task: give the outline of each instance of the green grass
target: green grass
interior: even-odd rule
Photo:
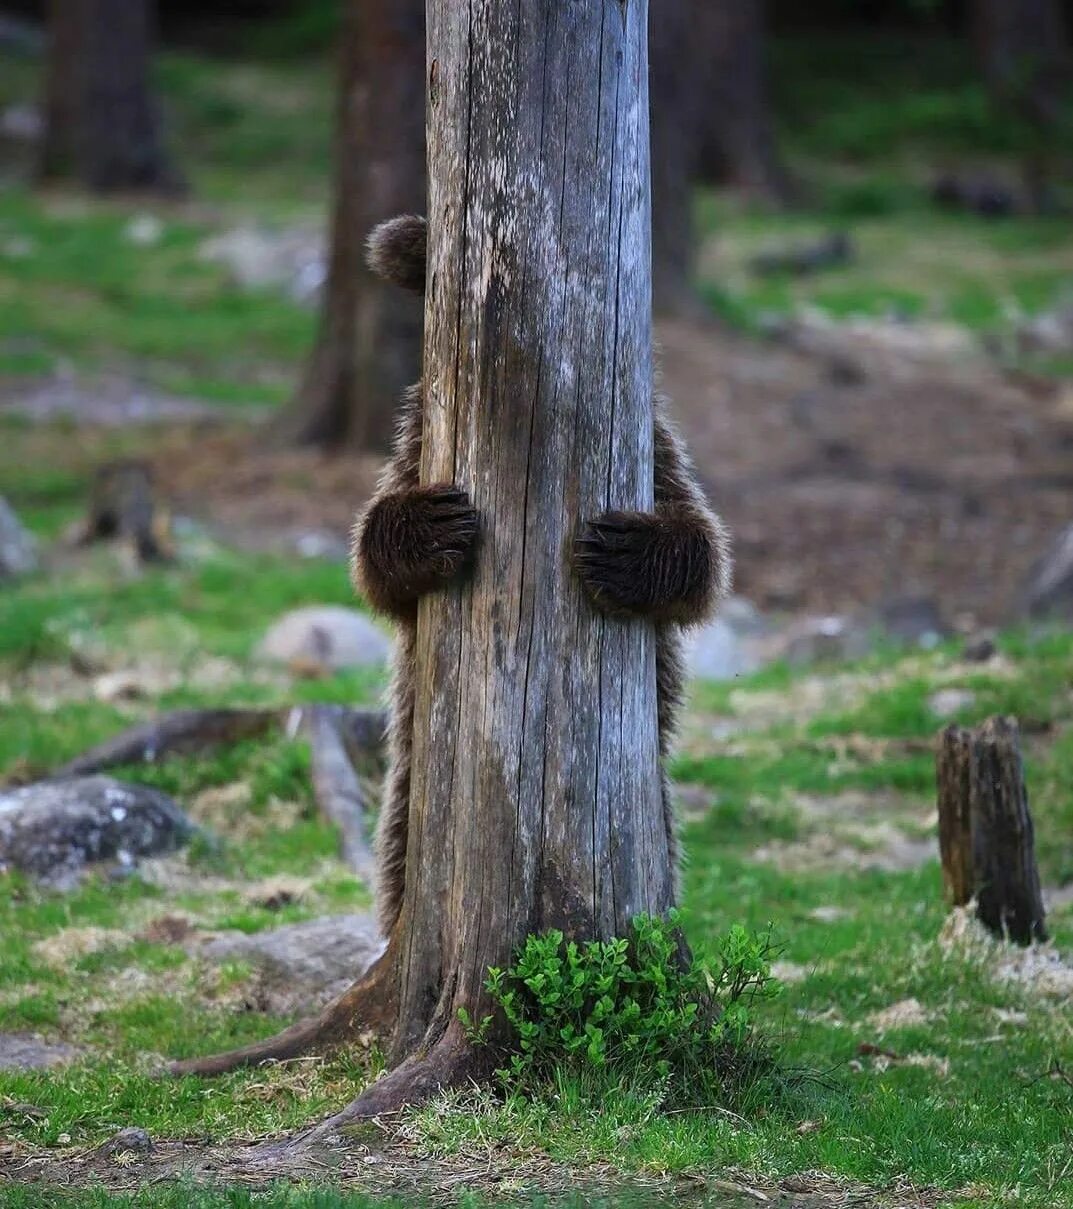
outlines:
[[[977,694],[963,721],[1010,709],[1058,730],[1031,740],[1028,769],[1045,879],[1073,879],[1073,819],[1067,787],[1073,774],[1073,744],[1066,732],[1073,637],[1014,633],[1001,638],[999,663],[962,668],[950,648],[912,657],[886,653],[855,668],[832,670],[832,702],[764,719],[763,702],[793,703],[799,674],[779,666],[729,686],[700,685],[691,708],[736,714],[747,728],[721,751],[693,742],[675,764],[676,775],[708,795],[708,805],[687,827],[686,903],[689,932],[701,948],[738,921],[757,931],[773,925],[781,960],[802,969],[776,1003],[760,1009],[762,1026],[775,1045],[780,1069],[739,1106],[744,1120],[718,1112],[662,1114],[657,1087],[606,1088],[597,1110],[583,1081],[564,1078],[549,1100],[446,1099],[417,1112],[404,1127],[414,1153],[457,1163],[479,1143],[578,1167],[611,1161],[622,1173],[743,1170],[767,1180],[814,1168],[879,1189],[903,1180],[948,1191],[950,1204],[1073,1205],[1056,1177],[1068,1157],[1069,1088],[1046,1072],[1073,1059],[1062,1005],[1022,987],[996,982],[983,957],[944,953],[936,942],[944,915],[937,864],[897,871],[794,862],[794,854],[828,831],[869,852],[877,821],[919,836],[932,792],[929,699],[940,686],[967,687]],[[206,968],[178,947],[144,938],[146,924],[163,914],[184,914],[202,928],[251,931],[369,904],[369,894],[337,863],[337,837],[312,808],[305,746],[282,737],[126,772],[175,794],[219,839],[192,852],[187,880],[170,892],[135,876],[118,883],[94,878],[64,898],[9,876],[0,895],[0,1027],[65,1039],[83,1048],[83,1059],[57,1071],[0,1074],[0,1096],[40,1107],[41,1115],[5,1121],[6,1132],[26,1146],[92,1146],[122,1126],[137,1125],[162,1138],[235,1139],[292,1130],[344,1103],[370,1072],[358,1054],[298,1071],[290,1067],[168,1084],[155,1075],[159,1061],[252,1041],[286,1022],[244,1009],[248,967]],[[166,705],[302,698],[370,701],[381,686],[378,678],[255,684],[249,657],[257,635],[278,610],[310,600],[347,600],[343,569],[304,561],[223,555],[120,582],[101,565],[10,588],[0,604],[1,661],[15,696],[0,712],[0,768],[46,769],[129,722],[132,714],[98,702],[84,685],[58,707],[35,699],[34,675],[64,663],[74,634],[89,633],[106,649],[119,643],[129,664],[167,652],[180,668],[195,650],[234,661],[239,676],[221,689],[170,689],[133,711],[136,718]],[[305,893],[277,911],[255,904],[247,889],[279,874],[305,879]],[[120,935],[58,964],[40,942],[64,943],[73,930],[110,929]],[[869,1017],[906,998],[918,1000],[928,1018],[880,1035]],[[914,1058],[881,1070],[857,1049],[864,1042]],[[209,790],[244,785],[236,805],[213,805]],[[1069,912],[1051,921],[1060,947],[1073,941]],[[785,854],[787,863],[756,858],[757,848]],[[803,801],[831,804],[821,817],[802,809]]]

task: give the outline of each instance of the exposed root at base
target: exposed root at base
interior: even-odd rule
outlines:
[[[271,1038],[237,1049],[208,1057],[172,1062],[166,1070],[175,1077],[191,1074],[213,1076],[269,1061],[281,1061],[303,1056],[328,1052],[368,1034],[379,1035],[386,1033],[394,1022],[396,1011],[395,980],[393,976],[393,950],[390,946],[365,975],[315,1017],[298,1023]]]

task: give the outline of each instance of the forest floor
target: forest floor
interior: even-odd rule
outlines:
[[[683,320],[661,326],[663,377],[705,482],[737,535],[738,590],[769,611],[850,610],[905,592],[933,597],[951,622],[1008,624],[989,663],[965,664],[958,644],[825,669],[772,668],[729,684],[695,684],[674,772],[686,821],[685,903],[690,937],[701,950],[735,921],[774,929],[784,992],[760,1020],[795,1079],[780,1103],[667,1116],[654,1093],[625,1092],[594,1109],[575,1086],[536,1106],[474,1094],[447,1098],[358,1137],[334,1170],[255,1172],[243,1156],[249,1142],[295,1130],[342,1105],[376,1069],[375,1054],[280,1065],[213,1079],[161,1080],[160,1063],[259,1039],[291,1019],[249,964],[205,962],[202,941],[370,907],[369,891],[338,860],[338,838],[313,807],[305,743],[283,736],[121,774],[165,788],[220,841],[57,897],[13,876],[0,880],[0,1031],[69,1046],[66,1063],[46,1071],[0,1071],[0,1205],[330,1208],[477,1196],[522,1202],[583,1187],[579,1203],[983,1206],[1073,1206],[1073,973],[1059,955],[1073,949],[1073,636],[1013,625],[1027,570],[1071,514],[1072,362],[1018,350],[1017,324],[1063,304],[1073,273],[1067,221],[939,214],[926,201],[933,168],[982,162],[1008,173],[1008,148],[959,59],[878,44],[778,47],[783,133],[794,167],[815,180],[814,201],[792,216],[706,194],[699,201],[701,291],[723,323]],[[332,81],[326,55],[290,58],[267,46],[236,60],[169,52],[158,73],[193,200],[166,206],[32,193],[14,178],[0,190],[0,490],[45,545],[44,570],[0,595],[0,778],[23,782],[157,710],[199,705],[377,701],[381,676],[358,671],[312,680],[259,664],[253,652],[269,622],[298,604],[354,604],[340,558],[298,557],[296,545],[335,554],[376,473],[376,460],[266,449],[261,422],[289,395],[313,336],[314,313],[280,282],[250,288],[203,252],[208,241],[244,230],[316,248],[325,207]],[[935,694],[952,688],[964,723],[1007,712],[1021,719],[1054,947],[1027,954],[989,944],[944,910],[936,854],[932,736],[948,718]],[[58,539],[83,510],[94,467],[124,453],[148,458],[181,525],[179,563],[134,574],[113,550],[70,551]],[[759,280],[747,268],[754,254],[835,228],[852,232],[856,260],[815,278]],[[37,63],[0,61],[0,109],[37,95]],[[145,1128],[157,1142],[149,1158],[100,1148],[122,1127]]]

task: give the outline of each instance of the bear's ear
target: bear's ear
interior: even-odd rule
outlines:
[[[369,267],[383,279],[423,295],[425,289],[427,250],[427,223],[425,218],[411,215],[402,215],[379,224],[367,238],[366,257]]]

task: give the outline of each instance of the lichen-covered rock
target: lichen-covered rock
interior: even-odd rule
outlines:
[[[158,790],[101,776],[91,776],[41,782],[0,794],[0,869],[18,869],[62,888],[74,884],[87,863],[114,860],[127,866],[139,858],[173,851],[185,844],[194,832],[193,825],[172,799]]]

